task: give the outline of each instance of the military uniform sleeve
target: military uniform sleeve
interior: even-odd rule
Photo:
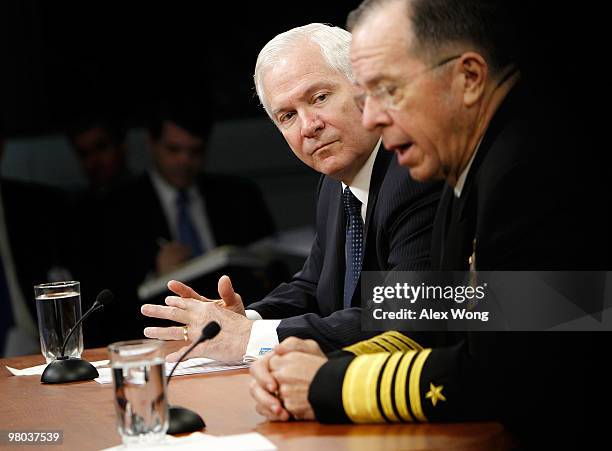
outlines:
[[[397,331],[389,331],[367,340],[361,341],[337,351],[328,354],[328,358],[334,358],[346,356],[356,356],[366,354],[385,352],[392,352],[412,350],[418,350],[423,349],[421,345],[411,338]]]
[[[489,419],[493,413],[491,407],[496,402],[490,394],[496,391],[487,388],[488,384],[484,370],[482,380],[474,376],[479,373],[470,358],[464,342],[448,347],[432,349],[406,345],[403,349],[390,349],[388,333],[345,349],[346,354],[329,360],[319,371],[313,380],[309,392],[309,399],[318,420],[324,423],[349,423],[421,422]],[[398,340],[406,337],[396,332],[391,336]],[[377,345],[385,348],[372,352]]]

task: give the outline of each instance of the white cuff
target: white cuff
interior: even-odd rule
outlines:
[[[272,350],[275,346],[279,344],[278,336],[276,330],[281,321],[282,320],[258,320],[253,322],[252,328],[247,347],[246,353],[242,360],[246,363],[255,361],[261,358],[268,352]]]
[[[245,312],[246,317],[250,320],[261,320],[263,319],[261,315],[255,310],[250,309],[246,309]]]

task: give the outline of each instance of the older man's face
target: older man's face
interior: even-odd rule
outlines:
[[[369,132],[361,126],[361,114],[354,102],[355,87],[344,75],[328,66],[317,45],[310,43],[304,43],[288,53],[281,62],[268,70],[263,76],[263,87],[268,105],[273,118],[295,155],[306,164],[317,171],[349,183],[372,152],[380,135],[377,131]]]
[[[354,30],[351,54],[352,64],[358,86],[363,90],[385,92],[379,96],[368,96],[365,101],[362,120],[364,127],[371,130],[381,129],[385,147],[396,152],[399,163],[408,168],[413,179],[422,181],[445,178],[457,163],[454,149],[458,146],[452,129],[456,128],[454,114],[459,99],[450,92],[452,60],[432,70],[432,66],[411,54],[411,24],[402,2],[393,2],[373,12]]]

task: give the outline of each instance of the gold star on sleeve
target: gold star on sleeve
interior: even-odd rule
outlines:
[[[430,389],[428,393],[426,394],[426,398],[431,400],[433,406],[435,407],[438,401],[446,401],[446,399],[442,393],[442,391],[444,387],[445,386],[441,385],[437,387],[432,383],[430,383]]]

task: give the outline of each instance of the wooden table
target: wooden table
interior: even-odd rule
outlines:
[[[322,425],[316,422],[270,423],[256,413],[248,389],[250,377],[245,369],[201,375],[176,377],[169,387],[169,402],[196,410],[207,423],[206,433],[217,435],[258,432],[270,439],[281,450],[395,450],[503,450],[510,448],[511,440],[509,435],[499,423],[422,424],[388,425]],[[41,355],[0,360],[0,430],[63,430],[63,446],[21,445],[12,448],[20,451],[45,449],[96,450],[120,444],[121,440],[115,425],[112,384],[101,385],[93,381],[56,385],[42,385],[39,376],[12,376],[4,366],[23,368],[45,363]],[[85,350],[84,358],[91,361],[107,359],[106,349]]]

